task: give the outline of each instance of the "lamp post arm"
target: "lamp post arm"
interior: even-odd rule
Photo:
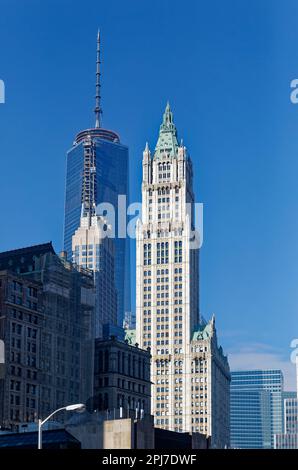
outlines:
[[[81,404],[73,404],[75,405],[70,405],[62,407],[58,409],[57,409],[53,412],[47,417],[43,420],[39,419],[38,422],[38,449],[42,449],[42,426],[54,415],[59,412],[64,410],[71,411],[76,411],[85,409],[85,405]]]
[[[66,407],[62,407],[56,410],[52,413],[40,423],[41,426],[46,422],[54,415],[57,413],[66,409]]]

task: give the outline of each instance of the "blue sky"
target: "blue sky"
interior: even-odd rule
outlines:
[[[216,313],[219,337],[234,367],[282,367],[287,375],[287,387],[293,388],[293,368],[289,361],[291,340],[297,336],[298,280],[298,106],[290,102],[290,81],[298,77],[297,30],[298,6],[296,0],[233,0],[141,1],[0,0],[0,77],[6,84],[6,103],[0,105],[1,213],[0,251],[52,240],[58,252],[62,248],[65,154],[78,131],[93,125],[95,49],[97,28],[102,30],[102,94],[104,126],[118,132],[130,149],[131,200],[140,200],[141,159],[146,140],[153,149],[166,100],[170,100],[179,134],[188,148],[194,162],[196,199],[204,204],[204,243],[201,253],[201,312],[207,318]]]

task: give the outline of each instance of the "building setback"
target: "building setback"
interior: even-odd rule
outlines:
[[[5,375],[0,387],[1,419],[0,425],[8,429],[15,429],[18,423],[29,422],[39,417],[44,417],[54,410],[70,403],[85,402],[93,393],[93,361],[89,359],[93,356],[94,304],[95,300],[92,273],[82,269],[78,270],[72,264],[56,255],[51,243],[0,253],[0,333],[5,345]],[[63,414],[56,418],[63,419]]]
[[[136,283],[136,340],[141,348],[150,347],[152,356],[151,366],[152,398],[151,406],[157,427],[180,432],[200,432],[210,436],[214,447],[229,446],[229,368],[227,359],[217,344],[214,318],[208,323],[201,321],[199,313],[199,255],[198,242],[195,247],[192,238],[194,227],[194,200],[192,163],[184,144],[178,144],[177,133],[169,103],[167,104],[164,114],[155,151],[152,156],[147,143],[143,155],[142,218],[138,221],[136,235],[137,250]]]

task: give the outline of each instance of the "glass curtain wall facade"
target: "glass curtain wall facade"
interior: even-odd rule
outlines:
[[[237,371],[231,373],[231,380],[230,420],[231,426],[231,446],[237,448],[274,448],[274,434],[282,433],[283,425],[283,373],[279,370],[254,370],[252,371]]]
[[[95,150],[95,167],[91,169],[95,174],[96,192],[94,196],[96,206],[103,203],[112,205],[115,212],[115,218],[110,221],[113,226],[115,237],[115,280],[117,292],[117,321],[120,326],[123,322],[124,312],[130,310],[130,248],[128,238],[119,238],[118,225],[118,195],[125,195],[128,205],[128,148],[120,143],[119,138],[115,133],[101,129],[92,129],[79,133],[73,146],[67,153],[66,185],[65,198],[64,243],[64,249],[67,253],[68,259],[72,260],[72,237],[79,226],[82,209],[84,160],[84,144],[87,139],[91,139]],[[110,214],[108,206],[108,213],[103,210],[99,211],[99,215],[103,215],[108,218]],[[126,215],[126,205],[124,209]]]
[[[231,417],[231,446],[234,448],[253,448],[258,449],[267,448],[271,448],[271,429],[270,396],[270,392],[265,390],[240,391],[232,390],[230,407]]]

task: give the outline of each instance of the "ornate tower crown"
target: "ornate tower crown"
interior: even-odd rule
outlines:
[[[173,122],[173,114],[170,108],[169,102],[167,104],[163,116],[163,120],[159,131],[159,135],[154,155],[154,159],[159,159],[170,156],[172,158],[176,157],[178,150],[177,130],[175,125]]]

